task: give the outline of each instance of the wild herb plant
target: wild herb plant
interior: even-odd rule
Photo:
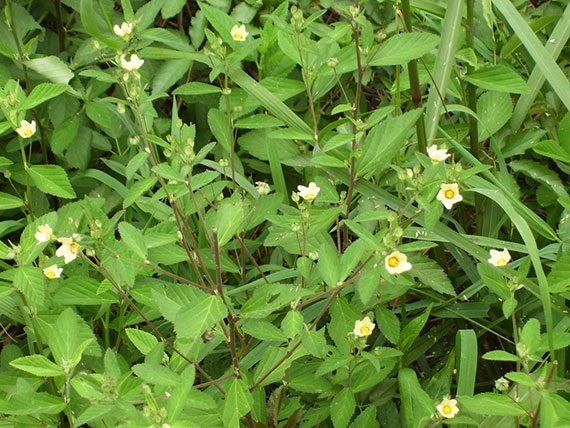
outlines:
[[[570,323],[566,301],[570,296],[570,198],[566,184],[570,170],[570,84],[567,79],[570,8],[567,1],[301,1],[59,0],[5,0],[0,31],[0,167],[3,174],[0,196],[0,317],[3,345],[0,354],[0,418],[2,427],[303,427],[570,426],[566,361]]]

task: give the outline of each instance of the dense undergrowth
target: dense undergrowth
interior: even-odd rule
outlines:
[[[417,1],[135,0],[0,1],[3,13],[0,29],[0,167],[2,172],[0,241],[0,426],[83,427],[434,427],[444,425],[491,427],[570,427],[567,351],[570,340],[567,300],[570,295],[570,198],[567,185],[570,163],[569,5],[567,1]]]

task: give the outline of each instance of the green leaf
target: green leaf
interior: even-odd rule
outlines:
[[[489,289],[491,291],[502,299],[506,300],[511,297],[508,288],[506,279],[501,274],[499,268],[496,267],[487,262],[482,262],[477,264],[477,269],[481,278]]]
[[[1,192],[0,193],[0,210],[6,210],[11,209],[18,208],[24,205],[23,201],[19,198],[13,195],[7,193]]]
[[[108,129],[112,127],[112,119],[111,112],[105,103],[98,101],[91,101],[86,103],[86,107],[85,111],[88,117],[94,122],[104,128]]]
[[[28,392],[15,395],[8,400],[0,400],[0,413],[10,415],[37,415],[42,414],[55,415],[61,412],[66,406],[62,399],[44,392]]]
[[[108,46],[114,51],[120,51],[122,47],[123,42],[115,39],[110,39],[102,34],[101,30],[99,28],[100,17],[95,10],[95,3],[90,0],[80,0],[80,6],[79,15],[84,28],[87,33]],[[144,29],[141,25],[138,29]],[[152,20],[154,17],[150,17]]]
[[[435,410],[435,406],[433,401],[429,396],[422,388],[417,378],[416,373],[411,369],[405,368],[399,370],[398,377],[398,381],[403,414],[408,427],[425,427],[429,425],[430,419]]]
[[[482,393],[474,396],[473,397],[463,396],[458,397],[462,408],[467,412],[471,412],[484,415],[509,416],[522,416],[526,414],[525,410],[521,405],[516,403],[512,397],[503,394],[495,393]]]
[[[414,33],[403,33],[395,35],[386,40],[378,50],[372,54],[368,65],[375,66],[401,65],[418,58],[424,55],[436,47],[440,40],[438,36],[428,33],[412,32]]]
[[[149,363],[135,364],[131,369],[135,375],[150,384],[170,387],[174,387],[178,385],[180,381],[179,376],[171,369],[159,364]]]
[[[180,86],[173,91],[173,95],[192,95],[194,96],[211,94],[222,92],[220,88],[216,86],[200,82],[190,82]]]
[[[323,328],[320,330],[305,330],[303,333],[301,338],[303,347],[312,355],[319,358],[325,358],[327,351],[327,346],[326,339],[324,333],[325,329]]]
[[[100,290],[100,284],[97,280],[85,275],[75,275],[62,281],[55,295],[55,299],[58,303],[68,305],[99,305],[116,303],[119,299],[116,293],[110,290]],[[108,282],[111,290],[113,288],[112,283]]]
[[[123,202],[123,208],[127,208],[137,201],[137,199],[148,191],[153,188],[157,181],[156,176],[150,176],[137,182],[129,189],[127,194]]]
[[[377,321],[377,325],[379,329],[382,333],[390,342],[394,344],[398,344],[400,337],[400,322],[397,316],[391,311],[387,308],[383,306],[377,306],[375,312]]]
[[[568,197],[567,185],[562,181],[556,172],[543,164],[525,159],[514,160],[509,163],[509,165],[513,171],[522,173],[540,183],[552,189],[553,192],[559,197]]]
[[[127,180],[131,180],[134,176],[141,166],[145,165],[148,158],[149,158],[149,154],[145,151],[141,151],[141,152],[132,157],[127,164],[125,176],[126,176]],[[156,166],[159,167],[162,165],[168,165],[166,164],[160,164]]]
[[[42,191],[48,194],[62,198],[71,199],[75,198],[76,194],[71,185],[64,169],[57,165],[33,165],[28,168],[28,172],[35,185]]]
[[[228,381],[226,388],[227,393],[225,398],[223,414],[222,418],[225,428],[240,428],[240,418],[246,414],[251,410],[253,403],[253,397],[249,391],[246,383],[241,379],[233,378]]]
[[[69,86],[66,84],[42,83],[34,87],[32,91],[22,103],[18,107],[22,110],[29,110],[35,107],[52,98],[54,98],[61,94],[67,90]]]
[[[64,150],[71,144],[72,144],[78,134],[80,122],[79,116],[74,115],[67,118],[56,126],[50,142],[51,148],[54,154],[59,155],[63,154]]]
[[[56,320],[49,336],[48,341],[54,360],[56,364],[69,366],[71,369],[77,366],[81,360],[82,354],[86,347],[90,342],[95,340],[92,330],[88,327],[80,316],[76,314],[72,308],[68,307],[59,316]]]
[[[544,140],[539,142],[532,146],[532,149],[537,153],[548,158],[561,161],[566,163],[570,163],[570,153],[562,146],[553,140]]]
[[[347,427],[356,407],[356,401],[353,392],[348,388],[343,388],[339,393],[335,395],[331,403],[330,408],[332,421],[335,428],[342,428]]]
[[[477,110],[480,119],[479,142],[494,134],[506,124],[512,115],[513,107],[512,101],[508,93],[500,92],[486,92],[481,95],[477,102]]]
[[[505,377],[510,380],[516,382],[521,385],[527,386],[532,388],[536,387],[536,383],[534,379],[529,375],[525,373],[519,372],[512,372],[505,374]]]
[[[155,336],[149,333],[139,329],[127,328],[125,331],[129,339],[142,354],[146,356],[159,342]]]
[[[342,278],[340,277],[341,273],[340,257],[331,239],[328,239],[322,243],[317,254],[319,255],[317,267],[320,274],[323,279],[330,288],[335,287]]]
[[[440,266],[430,258],[422,256],[415,256],[413,259],[413,273],[420,281],[437,292],[444,294],[455,296],[456,294],[452,284],[448,277]]]
[[[567,278],[570,278],[570,251],[565,251],[562,255],[555,263],[552,268],[548,276],[548,280],[550,291],[553,293],[558,293],[567,292],[570,288],[570,283]]]
[[[425,310],[422,314],[414,318],[402,329],[400,337],[399,347],[402,352],[405,352],[409,350],[414,342],[419,336],[421,331],[425,325],[429,317],[431,310],[431,303]]]
[[[9,364],[16,368],[41,377],[48,377],[63,376],[64,374],[63,369],[42,355],[32,355],[12,360]]]
[[[500,350],[496,350],[494,351],[490,351],[481,356],[483,357],[482,358],[487,360],[498,361],[509,361],[518,362],[519,358],[515,355],[509,353],[505,351]]]
[[[355,307],[350,304],[343,298],[339,298],[331,305],[331,321],[329,324],[328,330],[329,334],[341,352],[348,352],[349,348],[348,334],[354,330],[355,322],[361,319],[361,314]]]
[[[44,282],[44,276],[42,271],[40,268],[32,266],[23,266],[16,269],[15,272],[13,281],[14,287],[21,291],[26,298],[27,303],[34,306],[42,307],[45,299]]]
[[[179,338],[198,338],[207,330],[212,327],[217,323],[223,320],[227,315],[227,310],[220,296],[205,294],[190,304],[184,307],[177,313],[175,321],[175,329]]]
[[[193,365],[189,365],[181,374],[179,380],[167,402],[167,413],[170,420],[174,421],[180,415],[187,403],[187,400],[193,388],[195,377],[195,368]]]
[[[130,250],[134,252],[138,257],[144,260],[147,256],[147,249],[142,232],[138,229],[127,222],[122,222],[118,225],[118,229],[121,236],[122,240],[127,246]]]
[[[240,328],[247,334],[258,339],[266,341],[270,341],[283,342],[286,340],[286,337],[282,331],[277,327],[271,323],[267,321],[257,320],[246,320]]]
[[[218,207],[213,224],[217,231],[219,247],[222,247],[233,238],[234,234],[238,232],[243,221],[244,217],[244,209],[242,201],[230,202],[223,201]]]
[[[377,418],[376,406],[370,405],[363,410],[349,427],[350,428],[374,428],[379,426]]]
[[[74,76],[74,74],[69,67],[69,66],[56,56],[44,56],[39,58],[35,58],[24,62],[26,66],[56,84],[64,84],[66,89],[68,88],[67,84]]]
[[[530,90],[527,84],[518,73],[505,66],[499,65],[483,67],[466,75],[464,79],[474,85],[491,91],[514,93],[519,94],[528,93]]]
[[[207,116],[208,118],[208,123],[212,132],[214,136],[218,142],[228,155],[230,154],[232,146],[232,137],[227,115],[217,109],[210,109]]]

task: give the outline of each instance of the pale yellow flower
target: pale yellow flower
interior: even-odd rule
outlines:
[[[367,337],[371,335],[376,325],[371,321],[368,316],[361,320],[357,320],[354,327],[353,334],[358,337]]]
[[[268,183],[260,181],[256,181],[255,184],[256,189],[260,196],[261,195],[266,195],[270,193],[271,191],[271,189]]]
[[[246,28],[244,24],[240,25],[239,27],[236,23],[232,28],[230,32],[232,37],[234,41],[244,42],[249,34],[246,30]]]
[[[144,60],[139,58],[136,54],[132,54],[130,59],[128,62],[125,58],[125,54],[120,57],[121,66],[124,70],[129,71],[136,71],[144,64]]]
[[[36,123],[34,119],[30,122],[26,121],[27,120],[22,120],[20,123],[20,127],[16,129],[16,132],[23,138],[29,138],[35,134],[36,132]]]
[[[451,209],[454,204],[459,202],[463,200],[462,196],[459,192],[459,187],[457,183],[453,183],[449,184],[442,184],[436,198],[443,203],[443,204],[447,209]]]
[[[393,275],[402,273],[408,271],[412,268],[412,264],[408,260],[406,255],[398,251],[395,251],[385,257],[385,267],[388,272]]]
[[[67,264],[74,260],[77,256],[79,251],[79,244],[72,239],[74,238],[58,238],[58,242],[62,244],[56,251],[56,256],[64,258],[64,263]]]
[[[118,25],[114,25],[113,30],[116,35],[126,40],[128,40],[132,31],[133,27],[133,23],[122,22],[121,26]]]
[[[307,201],[311,202],[315,199],[320,191],[320,187],[317,186],[315,182],[310,182],[308,186],[299,185],[298,188],[298,195]]]
[[[443,162],[452,155],[448,154],[447,149],[438,149],[438,145],[433,145],[427,148],[427,153],[430,158],[434,164],[438,164],[439,162]]]
[[[497,267],[502,267],[508,264],[508,263],[511,259],[511,256],[509,252],[505,247],[502,251],[492,249],[489,251],[491,256],[488,260],[489,263]]]
[[[52,279],[60,278],[63,270],[63,268],[58,268],[57,264],[55,264],[43,269],[43,273],[47,278]]]
[[[453,418],[459,413],[459,409],[457,405],[457,400],[454,399],[444,398],[436,407],[437,410],[442,417],[449,419]]]
[[[39,227],[37,231],[34,236],[37,241],[41,243],[50,241],[55,238],[54,237],[53,231],[51,227],[47,224],[46,224],[38,226]]]

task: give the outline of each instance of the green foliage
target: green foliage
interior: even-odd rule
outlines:
[[[0,26],[0,215],[0,324],[3,332],[0,356],[0,425],[81,427],[309,427],[567,426],[570,419],[566,360],[570,337],[566,299],[570,298],[570,198],[566,184],[570,170],[570,93],[564,73],[570,35],[570,6],[560,1],[526,3],[498,0],[449,2],[350,2],[104,0],[52,2],[9,0],[1,4],[5,25]]]

